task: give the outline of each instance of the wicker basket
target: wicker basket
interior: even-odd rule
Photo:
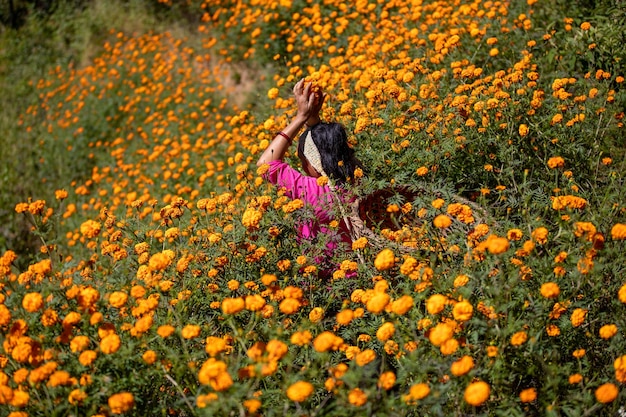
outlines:
[[[425,246],[429,246],[430,238],[427,234],[425,220],[420,218],[416,215],[415,210],[411,210],[406,213],[398,212],[387,212],[391,197],[400,196],[400,201],[413,203],[426,190],[417,190],[409,186],[396,185],[375,191],[356,200],[352,205],[348,218],[351,225],[354,240],[364,236],[373,248],[380,249],[387,247],[395,249],[401,252],[413,252]],[[474,225],[486,221],[487,217],[485,210],[475,203],[457,195],[453,195],[451,202],[468,205],[472,210],[475,220]],[[385,237],[381,231],[395,232],[406,227],[414,232],[412,240],[405,242],[398,242]],[[473,226],[467,225],[468,230]],[[420,236],[420,230],[423,232]]]

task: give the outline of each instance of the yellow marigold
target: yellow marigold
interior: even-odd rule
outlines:
[[[490,392],[490,387],[486,382],[482,381],[477,381],[469,384],[465,390],[464,394],[464,398],[467,403],[473,406],[479,406],[483,404],[489,398]]]
[[[126,303],[128,299],[128,295],[125,292],[121,291],[114,291],[109,297],[109,303],[112,307],[119,308],[123,307]]]
[[[535,400],[537,396],[537,393],[536,388],[528,388],[521,391],[519,396],[522,403],[527,403],[531,402]]]
[[[512,335],[512,336],[510,340],[511,345],[515,346],[519,346],[526,342],[528,338],[527,333],[524,331],[519,331]]]
[[[389,302],[391,297],[386,293],[382,292],[377,292],[379,293],[375,293],[373,297],[367,301],[366,306],[367,310],[373,313],[377,314],[383,311]]]
[[[581,374],[576,373],[569,376],[568,381],[571,385],[577,384],[581,382],[583,378]]]
[[[243,298],[238,297],[236,298],[225,298],[222,300],[221,307],[223,314],[235,314],[243,310],[245,306],[245,302]]]
[[[576,349],[572,354],[575,358],[579,358],[578,359],[582,357],[586,354],[586,350],[584,349]]]
[[[426,304],[426,308],[429,313],[434,315],[439,313],[443,311],[447,303],[448,299],[446,296],[439,294],[434,294],[427,299]]]
[[[545,244],[547,241],[548,232],[547,228],[543,227],[539,227],[532,232],[531,236],[533,237],[534,241],[541,244]]]
[[[175,329],[173,326],[169,325],[162,325],[157,328],[157,333],[160,337],[165,338],[169,337],[170,335],[174,333]]]
[[[279,96],[279,92],[278,88],[274,87],[272,88],[270,88],[267,93],[268,98],[272,100],[277,98]]]
[[[456,361],[452,363],[451,368],[451,373],[456,376],[461,376],[467,374],[474,366],[474,362],[473,358],[467,355],[465,355]]]
[[[453,315],[454,319],[458,321],[463,322],[470,320],[473,314],[473,308],[472,304],[465,300],[458,302],[454,305],[453,310]]]
[[[431,343],[435,346],[440,346],[448,340],[452,338],[453,334],[453,328],[449,324],[445,323],[439,323],[433,327],[429,332],[428,337]]]
[[[354,314],[353,310],[347,309],[345,309],[336,314],[336,320],[339,325],[346,325],[350,323],[353,319],[354,318]]]
[[[113,395],[109,397],[108,402],[110,408],[112,413],[117,414],[122,414],[130,410],[134,405],[134,397],[132,393],[126,392],[122,392]]]
[[[88,397],[87,393],[84,391],[80,389],[73,389],[68,396],[68,402],[73,405],[79,404]]]
[[[527,125],[525,124],[521,124],[519,127],[518,131],[520,136],[524,137],[525,136],[529,133],[529,129]]]
[[[379,252],[375,259],[374,264],[377,270],[382,271],[387,270],[391,268],[395,265],[395,255],[391,249],[386,248]]]
[[[381,374],[378,380],[377,386],[385,390],[389,390],[390,389],[394,386],[396,381],[396,377],[395,373],[391,371],[388,371]]]
[[[100,349],[103,353],[107,354],[111,354],[117,352],[121,344],[120,338],[116,333],[111,333],[106,336],[101,340],[100,345]]]
[[[433,225],[438,228],[444,229],[449,227],[452,223],[452,219],[447,215],[445,214],[441,214],[436,216],[433,220]]]
[[[453,338],[449,338],[441,344],[440,348],[440,352],[444,355],[451,355],[455,353],[458,349],[460,345],[459,341],[457,339]]]
[[[613,240],[625,240],[626,238],[626,224],[618,223],[612,227],[611,232],[611,236]]]
[[[286,393],[288,398],[293,401],[298,402],[302,402],[306,400],[314,391],[314,386],[310,383],[306,381],[298,381],[288,386]]]
[[[618,331],[617,325],[613,324],[606,324],[608,325],[603,325],[599,330],[599,336],[603,339],[609,339],[616,335]]]
[[[427,167],[423,166],[420,166],[416,171],[416,175],[420,176],[424,176],[429,173],[427,172],[429,171]]]
[[[461,274],[456,277],[453,284],[455,288],[461,287],[466,285],[469,281],[469,277],[467,275],[463,274]]]
[[[376,359],[376,354],[374,350],[370,349],[366,349],[356,354],[355,359],[357,365],[360,366],[364,366],[370,363]]]
[[[543,283],[540,289],[540,292],[543,297],[548,298],[555,298],[559,296],[560,290],[559,285],[553,282]]]
[[[510,244],[507,238],[490,235],[487,239],[485,243],[488,251],[492,254],[501,254],[505,252],[509,249]]]
[[[598,402],[603,403],[608,403],[612,402],[618,397],[619,391],[617,387],[612,383],[606,383],[601,385],[596,389],[595,393],[595,397]]]
[[[22,305],[25,310],[29,312],[33,313],[39,310],[43,307],[43,298],[41,294],[37,292],[32,292],[34,293],[29,293],[25,294],[22,300]]]
[[[547,164],[549,168],[553,169],[559,167],[563,167],[565,163],[565,161],[562,157],[558,156],[554,157],[549,158]]]
[[[244,211],[242,218],[242,223],[246,228],[251,229],[257,229],[262,218],[262,212],[253,208],[249,208]]]
[[[209,394],[199,395],[196,399],[196,404],[199,408],[203,408],[207,407],[210,403],[215,401],[219,399],[216,393],[207,393]]]
[[[355,406],[359,407],[364,405],[367,401],[367,396],[362,390],[358,388],[351,389],[348,395],[348,399],[349,403]]]
[[[583,22],[582,24],[581,22],[580,28],[585,31],[589,30],[591,28],[591,24],[588,22]]]
[[[320,321],[324,316],[324,309],[320,307],[315,307],[310,311],[309,316],[309,320],[311,320],[311,322],[316,323]]]
[[[623,284],[618,291],[618,298],[620,301],[621,302],[626,304],[626,284]],[[0,313],[0,323],[2,323],[2,318],[1,320],[2,315]]]
[[[225,363],[214,358],[210,358],[203,363],[198,373],[198,378],[199,382],[205,385],[209,385],[216,391],[222,391],[226,390],[232,386],[233,381],[230,375],[227,371],[227,367]]]
[[[247,295],[244,300],[245,306],[246,309],[250,311],[261,311],[266,304],[266,301],[261,295],[257,294],[252,294],[254,295]]]
[[[329,350],[337,350],[343,343],[343,339],[340,337],[329,331],[324,331],[313,340],[313,346],[316,351],[321,352],[325,352]]]
[[[78,360],[80,364],[84,366],[88,366],[90,365],[94,362],[97,357],[97,352],[92,350],[87,350],[82,352],[79,356]]]
[[[413,306],[414,301],[412,297],[408,295],[404,295],[399,298],[393,301],[391,307],[392,312],[399,315],[403,315],[407,313]]]
[[[406,403],[411,405],[415,404],[420,400],[426,397],[430,394],[430,387],[425,383],[419,383],[412,385],[409,389],[409,393],[402,397]]]
[[[146,364],[150,365],[157,361],[157,353],[152,350],[148,350],[143,353],[142,358]]]
[[[84,335],[79,335],[75,337],[70,341],[70,348],[72,352],[81,352],[87,348],[89,346],[90,342],[89,337],[88,337]]]
[[[201,329],[201,327],[197,325],[190,324],[186,325],[185,325],[181,331],[181,336],[186,339],[191,339],[196,337],[200,335]]]
[[[578,327],[584,323],[587,314],[587,310],[580,308],[576,308],[572,313],[570,319],[571,322],[574,327]]]
[[[309,330],[305,330],[303,331],[296,332],[290,337],[290,342],[295,345],[302,346],[306,345],[310,343],[312,339],[312,335]]]
[[[88,220],[82,223],[80,227],[80,231],[82,235],[89,239],[96,237],[100,233],[102,225],[100,223],[93,220]]]
[[[294,298],[284,298],[279,305],[279,310],[284,314],[292,314],[296,313],[299,309],[301,305],[300,301]]]
[[[381,341],[386,341],[392,337],[394,337],[393,336],[395,332],[395,327],[393,323],[389,322],[384,322],[379,328],[376,333],[376,337]]]

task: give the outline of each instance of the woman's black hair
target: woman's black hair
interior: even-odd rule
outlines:
[[[313,126],[303,133],[300,138],[298,144],[298,154],[304,156],[304,142],[308,132],[310,130],[313,141],[320,153],[322,166],[326,174],[331,179],[338,185],[352,182],[354,178],[354,171],[358,168],[362,168],[360,161],[355,157],[353,149],[348,145],[347,134],[344,127],[339,123],[332,122],[330,123],[319,123]]]

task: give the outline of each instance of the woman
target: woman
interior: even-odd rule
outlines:
[[[350,199],[346,186],[351,183],[356,169],[361,167],[347,141],[347,133],[340,123],[321,123],[319,114],[326,95],[313,89],[311,83],[301,80],[292,88],[297,104],[297,114],[289,124],[274,137],[257,162],[258,166],[269,164],[269,169],[263,176],[277,186],[285,188],[287,197],[299,200],[313,208],[315,221],[305,222],[298,225],[298,234],[300,238],[315,242],[322,233],[326,239],[327,255],[336,249],[342,243],[352,243],[349,222],[342,213],[344,203],[349,203]],[[304,126],[306,130],[300,136],[298,142],[298,154],[304,174],[288,165],[284,160],[285,153],[292,144],[292,140]],[[318,182],[319,177],[327,177],[330,183],[323,185],[323,181]],[[334,219],[339,223],[337,228],[328,227]]]

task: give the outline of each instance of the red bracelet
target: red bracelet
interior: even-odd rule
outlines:
[[[281,131],[280,131],[276,134],[280,136],[281,136],[286,139],[289,143],[290,145],[292,142],[292,140],[288,135]]]

